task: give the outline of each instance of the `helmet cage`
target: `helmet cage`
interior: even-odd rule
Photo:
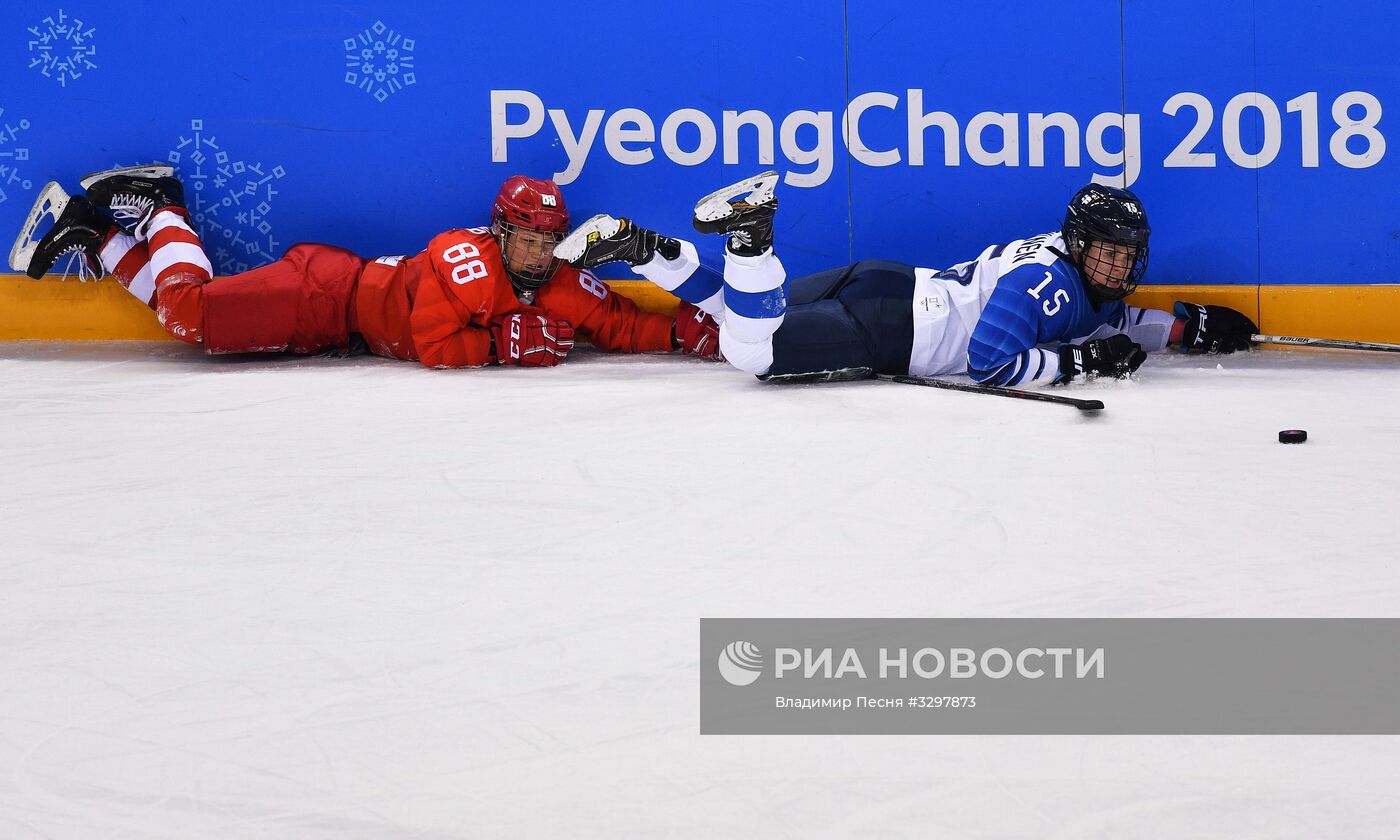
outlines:
[[[1093,298],[1100,301],[1120,300],[1132,294],[1138,287],[1147,269],[1151,229],[1140,201],[1130,191],[1097,185],[1090,185],[1076,193],[1068,208],[1062,231],[1071,260],[1079,270],[1086,289]],[[1123,270],[1115,267],[1114,252],[1117,248],[1092,248],[1095,243],[1129,249],[1131,261],[1126,275],[1113,285],[1100,280]]]
[[[503,214],[497,214],[492,220],[491,231],[496,238],[501,252],[502,260],[512,284],[518,289],[525,291],[537,290],[546,284],[562,266],[564,261],[553,255],[553,248],[567,235],[567,230],[562,231],[540,230],[506,221]],[[527,233],[543,238],[549,259],[540,268],[532,270],[528,267],[518,269],[512,266],[512,250],[531,246],[521,244],[521,233]]]
[[[520,175],[506,179],[495,200],[492,211],[491,229],[497,240],[505,267],[513,285],[521,291],[534,291],[547,283],[563,264],[563,260],[553,257],[552,249],[570,231],[569,215],[558,187],[553,181],[533,179]],[[521,267],[512,266],[512,255],[517,257]],[[521,236],[527,232],[531,234],[526,242]]]
[[[1149,252],[1148,243],[1134,244],[1087,236],[1077,236],[1066,242],[1087,289],[1095,299],[1103,301],[1121,300],[1136,291],[1147,269]],[[1112,256],[1112,246],[1132,249],[1132,261],[1127,275],[1114,285],[1103,282],[1098,278],[1111,277],[1117,271]],[[1110,248],[1095,249],[1090,246],[1100,242]]]

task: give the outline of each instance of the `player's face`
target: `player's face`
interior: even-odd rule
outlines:
[[[1096,241],[1092,241],[1086,251],[1083,263],[1083,270],[1089,283],[1111,290],[1120,290],[1131,275],[1137,253],[1137,246]]]
[[[509,269],[513,272],[530,275],[543,273],[549,269],[553,260],[553,249],[560,237],[554,233],[522,229],[517,229],[507,237],[506,259]]]

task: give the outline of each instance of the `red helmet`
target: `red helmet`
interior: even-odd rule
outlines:
[[[569,217],[560,188],[551,180],[541,180],[518,175],[507,178],[495,199],[492,215],[493,222],[502,221],[530,230],[565,233],[569,230]]]
[[[569,216],[560,188],[551,180],[540,180],[517,175],[507,179],[496,197],[493,208],[491,229],[497,238],[508,273],[514,285],[521,290],[534,290],[544,285],[562,265],[562,260],[553,257],[552,249],[570,230]],[[531,236],[513,243],[522,231],[531,231],[547,234],[545,238]],[[546,245],[549,253],[540,250]]]

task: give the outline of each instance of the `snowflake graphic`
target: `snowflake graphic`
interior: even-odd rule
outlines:
[[[345,82],[370,94],[381,104],[391,95],[416,82],[413,61],[416,41],[390,29],[381,21],[376,21],[371,27],[344,41],[346,67]]]
[[[281,165],[268,168],[263,163],[237,159],[219,145],[216,138],[206,130],[203,119],[192,119],[191,124],[192,137],[181,136],[176,147],[170,151],[167,161],[177,167],[179,176],[186,186],[186,202],[196,229],[217,272],[223,274],[239,273],[272,261],[281,256],[280,243],[274,239],[268,217],[278,191],[275,183],[287,174]]]
[[[70,17],[61,9],[55,14],[44,18],[39,24],[29,27],[28,32],[34,37],[27,43],[30,54],[29,68],[38,68],[40,73],[47,78],[55,79],[65,88],[68,81],[80,78],[85,70],[97,69],[92,59],[96,54],[96,46],[90,43],[96,28],[85,26],[82,20]]]
[[[26,118],[13,123],[5,117],[5,109],[0,106],[0,203],[4,203],[9,197],[5,188],[17,186],[26,192],[33,188],[33,180],[22,176],[18,164],[29,161],[29,147],[18,145],[20,132],[28,130],[31,124]]]

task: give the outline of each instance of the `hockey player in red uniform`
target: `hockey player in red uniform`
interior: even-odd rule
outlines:
[[[495,199],[489,227],[454,229],[438,235],[416,256],[387,256],[367,260],[336,246],[298,243],[275,263],[217,280],[183,204],[183,188],[169,166],[156,164],[93,173],[80,181],[86,195],[69,196],[54,182],[42,192],[11,254],[11,266],[38,278],[65,254],[78,254],[81,270],[111,274],[153,310],[172,336],[212,353],[261,352],[315,353],[354,348],[358,336],[373,354],[447,368],[501,365],[554,366],[567,357],[577,333],[605,352],[681,351],[718,359],[718,328],[712,319],[685,303],[676,318],[641,311],[586,270],[577,270],[552,256],[553,247],[569,230],[569,215],[558,187],[552,181],[509,177]],[[56,221],[43,237],[34,239],[40,222],[51,215]],[[680,248],[676,240],[665,240],[658,249]]]

